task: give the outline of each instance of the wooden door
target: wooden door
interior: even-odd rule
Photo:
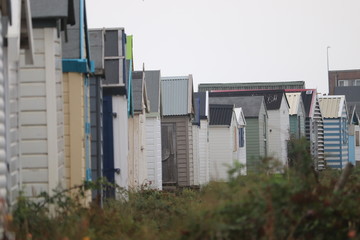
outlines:
[[[168,184],[176,184],[177,182],[177,172],[176,149],[176,135],[175,124],[171,123],[164,123],[166,124],[162,124],[161,128],[162,146],[162,179],[163,183]]]

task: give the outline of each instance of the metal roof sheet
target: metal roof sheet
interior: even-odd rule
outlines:
[[[209,108],[210,110],[210,120],[209,125],[223,125],[230,126],[231,124],[233,113],[234,105],[222,104],[210,104]]]
[[[145,79],[147,90],[148,98],[150,102],[150,112],[153,113],[160,113],[160,82],[161,74],[160,70],[155,70],[151,71],[145,71]]]
[[[341,117],[343,109],[345,102],[345,96],[343,95],[334,95],[330,96],[320,96],[319,98],[319,102],[321,111],[324,118],[337,118]]]
[[[305,82],[303,81],[286,81],[282,82],[258,82],[236,83],[205,83],[199,84],[199,91],[221,90],[225,90],[246,89],[276,89],[297,88],[305,88]]]
[[[301,93],[299,92],[295,92],[293,93],[286,93],[286,96],[290,107],[289,110],[289,115],[296,115],[300,106],[301,102]]]
[[[162,112],[163,116],[169,116],[184,115],[191,114],[193,109],[192,108],[192,79],[191,75],[183,77],[161,77],[161,94]]]
[[[267,110],[275,110],[280,109],[283,96],[285,95],[285,91],[283,90],[257,90],[245,91],[239,90],[241,91],[232,91],[216,92],[212,92],[210,93],[210,97],[225,97],[246,96],[263,96],[264,98]]]
[[[241,107],[246,118],[247,117],[259,117],[261,107],[264,103],[264,97],[262,96],[247,96],[227,97],[214,97],[210,95],[209,99],[209,103],[212,104],[231,104],[235,105],[235,108],[239,108]]]

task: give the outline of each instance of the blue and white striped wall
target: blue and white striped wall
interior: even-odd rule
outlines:
[[[342,117],[340,118],[324,118],[324,144],[325,156],[326,164],[328,167],[341,169],[344,168],[349,159],[348,143],[349,139],[348,134],[348,129],[347,118]]]

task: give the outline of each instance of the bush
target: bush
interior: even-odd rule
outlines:
[[[198,190],[182,189],[171,192],[153,190],[145,186],[140,189],[123,192],[119,195],[124,196],[121,200],[107,200],[102,208],[96,204],[85,205],[82,203],[91,184],[77,187],[77,193],[66,191],[57,191],[52,198],[43,193],[36,202],[21,196],[13,213],[11,230],[16,232],[17,239],[27,239],[31,233],[32,239],[102,239],[106,240],[127,239],[225,239],[359,239],[360,216],[360,169],[349,170],[348,175],[341,171],[329,170],[317,173],[313,169],[306,148],[295,144],[291,157],[293,162],[285,173],[269,174],[267,172],[245,176],[239,174],[240,165],[229,170],[230,177],[228,182],[212,182]]]

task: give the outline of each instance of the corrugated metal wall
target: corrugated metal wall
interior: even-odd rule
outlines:
[[[162,112],[163,116],[170,116],[185,115],[189,114],[188,110],[188,106],[189,102],[188,103],[189,94],[188,90],[189,86],[188,87],[189,82],[188,77],[183,78],[175,79],[170,79],[162,78],[161,83],[161,89],[162,97],[161,95],[162,107]]]

